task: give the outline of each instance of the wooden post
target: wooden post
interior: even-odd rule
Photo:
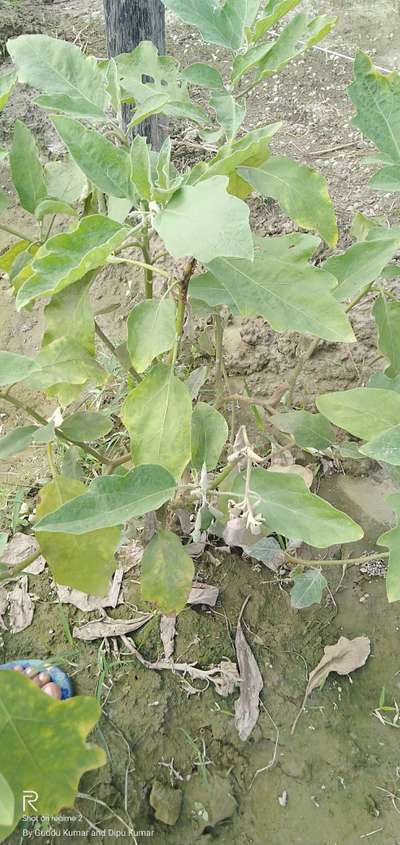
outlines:
[[[156,45],[161,55],[165,53],[165,9],[161,0],[103,0],[105,17],[107,50],[109,56],[115,56],[121,53],[129,52],[143,40],[150,40]],[[154,149],[159,149],[165,137],[165,130],[160,118],[156,116],[143,122],[139,129],[140,133],[146,136],[151,143]],[[124,119],[128,124],[130,108],[128,105],[124,110]]]

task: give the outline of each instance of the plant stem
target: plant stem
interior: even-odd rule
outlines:
[[[215,359],[216,363],[215,380],[215,405],[218,406],[221,396],[223,387],[222,380],[223,356],[223,343],[224,327],[222,319],[220,315],[216,313],[215,318]]]
[[[288,563],[295,566],[331,566],[335,565],[338,566],[362,564],[369,561],[385,559],[389,557],[390,552],[375,553],[354,558],[332,559],[323,559],[309,560],[297,558],[289,553],[285,552],[286,558]]]
[[[172,365],[175,364],[183,334],[186,309],[189,283],[195,269],[197,262],[195,258],[190,258],[187,263],[181,280],[179,282],[179,296],[177,308],[176,329],[176,340],[172,356]]]
[[[224,405],[230,402],[237,401],[249,405],[257,405],[264,408],[272,414],[276,413],[276,408],[272,406],[269,400],[259,397],[255,397],[247,396],[239,394],[230,394],[232,395],[222,396],[221,401]]]
[[[228,478],[235,469],[241,459],[240,456],[234,460],[226,465],[216,478],[210,484],[208,489],[213,490],[217,489],[223,482],[227,478]]]
[[[0,560],[0,565],[9,567],[10,570],[9,573],[0,573],[0,581],[8,580],[18,573],[23,571],[26,567],[33,563],[41,554],[40,549],[21,562],[15,565],[1,561]]]
[[[152,282],[154,273],[155,273],[169,279],[171,278],[171,274],[156,266],[147,261],[143,262],[139,260],[120,256],[121,257],[111,257],[107,260],[109,264],[117,264],[126,263],[145,270],[146,283],[151,285],[151,293],[152,291]],[[149,296],[148,298],[153,298]]]
[[[57,474],[56,469],[54,464],[52,447],[52,443],[50,441],[47,446],[47,454],[49,467],[52,475],[53,479],[55,478]]]
[[[71,444],[77,446],[93,457],[102,464],[111,465],[115,464],[114,460],[109,458],[83,442],[74,440],[64,435],[60,430],[56,428],[55,433],[58,438],[65,443]],[[43,426],[48,426],[48,421],[34,410],[31,406],[27,405],[8,393],[0,393],[0,400],[4,400],[33,418],[37,423]],[[127,455],[126,460],[129,459]]]
[[[143,234],[143,242],[142,251],[145,264],[142,265],[144,269],[145,293],[146,299],[152,299],[153,295],[153,266],[151,256],[150,241],[149,230],[147,226]],[[161,271],[161,275],[165,275],[169,278],[168,274],[165,274],[165,271]]]
[[[137,373],[132,366],[127,369],[126,363],[124,357],[114,345],[108,337],[103,331],[97,321],[95,319],[95,331],[98,336],[111,353],[118,361],[123,369],[128,372],[136,381],[139,381],[139,377]]]
[[[1,230],[7,233],[15,236],[22,240],[28,241],[32,243],[36,242],[38,239],[33,238],[31,235],[19,229],[12,226],[7,225],[3,223],[0,223],[0,230]]]

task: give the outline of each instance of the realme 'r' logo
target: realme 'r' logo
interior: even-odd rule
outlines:
[[[36,808],[36,803],[39,797],[37,792],[33,790],[23,790],[23,813],[26,814],[28,808],[34,812],[38,814],[37,806]]]

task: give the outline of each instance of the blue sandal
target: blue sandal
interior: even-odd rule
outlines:
[[[16,660],[4,664],[0,664],[0,669],[14,669],[18,666],[24,670],[31,667],[39,672],[47,672],[50,677],[50,681],[58,685],[61,691],[61,695],[60,700],[66,700],[74,696],[72,683],[70,679],[64,671],[57,666],[43,660],[27,659],[25,660]]]

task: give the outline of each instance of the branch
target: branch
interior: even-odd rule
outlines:
[[[177,309],[176,330],[176,340],[172,357],[172,365],[176,361],[183,334],[184,324],[186,309],[189,283],[195,269],[197,262],[196,258],[190,258],[187,263],[182,278],[179,283],[179,296]]]
[[[118,361],[123,369],[127,372],[133,377],[135,381],[140,381],[138,374],[132,366],[127,368],[125,359],[123,355],[103,331],[97,321],[95,319],[95,331],[98,336],[111,353]]]
[[[4,581],[14,577],[18,573],[23,572],[25,568],[34,562],[41,554],[40,549],[21,562],[17,564],[13,565],[8,562],[0,561],[0,566],[5,566],[9,568],[9,573],[0,573],[0,581]]]
[[[295,566],[342,566],[362,564],[369,561],[378,560],[389,558],[389,552],[374,553],[353,558],[333,559],[321,559],[309,560],[297,558],[289,553],[285,552],[286,559],[289,564]]]

